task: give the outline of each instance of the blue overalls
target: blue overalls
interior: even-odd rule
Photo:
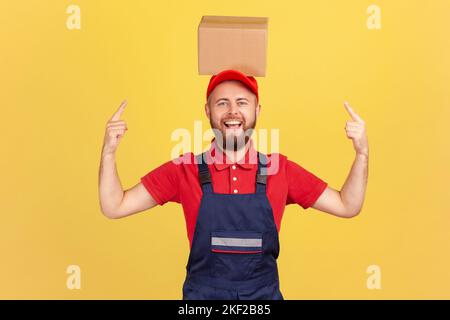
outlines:
[[[213,191],[210,173],[206,162],[201,160],[206,159],[206,153],[196,156],[199,172],[199,179],[203,193],[198,215],[190,254],[187,266],[187,275],[183,287],[183,300],[217,300],[221,299],[234,300],[282,300],[283,297],[279,289],[278,271],[276,260],[279,254],[279,240],[271,206],[266,194],[267,168],[267,156],[258,153],[258,167],[256,179],[256,192],[252,194],[220,194]]]

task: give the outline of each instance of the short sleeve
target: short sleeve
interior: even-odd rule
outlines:
[[[293,161],[287,160],[286,167],[286,175],[288,183],[288,189],[287,204],[291,204],[296,203],[306,209],[313,205],[327,187],[327,183],[302,167]]]
[[[141,181],[149,193],[159,205],[163,205],[168,202],[180,202],[179,198],[179,187],[178,170],[179,164],[177,164],[172,161],[169,161],[151,171],[145,175],[141,177]]]

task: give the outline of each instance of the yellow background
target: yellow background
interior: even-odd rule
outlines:
[[[188,252],[188,244],[181,206],[170,204],[120,220],[107,220],[99,210],[97,182],[100,154],[106,122],[124,98],[130,100],[124,116],[129,129],[118,150],[117,163],[123,187],[128,188],[139,182],[141,176],[168,160],[173,146],[170,135],[177,127],[193,130],[194,120],[202,120],[204,130],[210,126],[203,112],[204,96],[209,77],[197,75],[197,27],[202,15],[269,16],[268,70],[266,78],[258,78],[263,108],[257,128],[280,128],[281,152],[338,189],[342,186],[352,164],[354,153],[351,141],[345,137],[344,125],[349,118],[342,104],[346,98],[367,124],[371,155],[367,195],[363,211],[354,219],[343,219],[294,205],[286,208],[281,231],[281,252],[279,263],[282,291],[286,299],[349,298],[371,299],[416,298],[450,298],[450,234],[449,230],[450,96],[450,0],[345,1],[271,1],[267,0],[191,1],[9,1],[0,2],[1,141],[0,298],[86,299],[97,298],[180,299]],[[66,289],[66,267],[72,264],[81,266],[81,290]],[[368,30],[366,8],[372,3],[381,7],[382,30]],[[366,267],[380,265],[382,289],[370,291],[366,286]],[[66,9],[71,3],[81,7],[81,30],[68,30]]]

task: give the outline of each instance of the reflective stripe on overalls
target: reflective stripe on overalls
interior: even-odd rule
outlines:
[[[277,229],[274,220],[272,209],[266,194],[267,168],[267,156],[258,153],[258,167],[256,179],[256,192],[251,194],[224,194],[214,193],[212,186],[211,177],[206,160],[206,152],[196,157],[199,170],[199,179],[203,193],[198,215],[190,254],[187,266],[187,274],[183,289],[183,299],[253,299],[279,300],[283,298],[279,288],[278,272],[276,260],[279,254],[279,242]]]

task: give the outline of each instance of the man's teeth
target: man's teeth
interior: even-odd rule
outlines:
[[[225,124],[228,125],[239,125],[242,123],[239,121],[226,121]]]

